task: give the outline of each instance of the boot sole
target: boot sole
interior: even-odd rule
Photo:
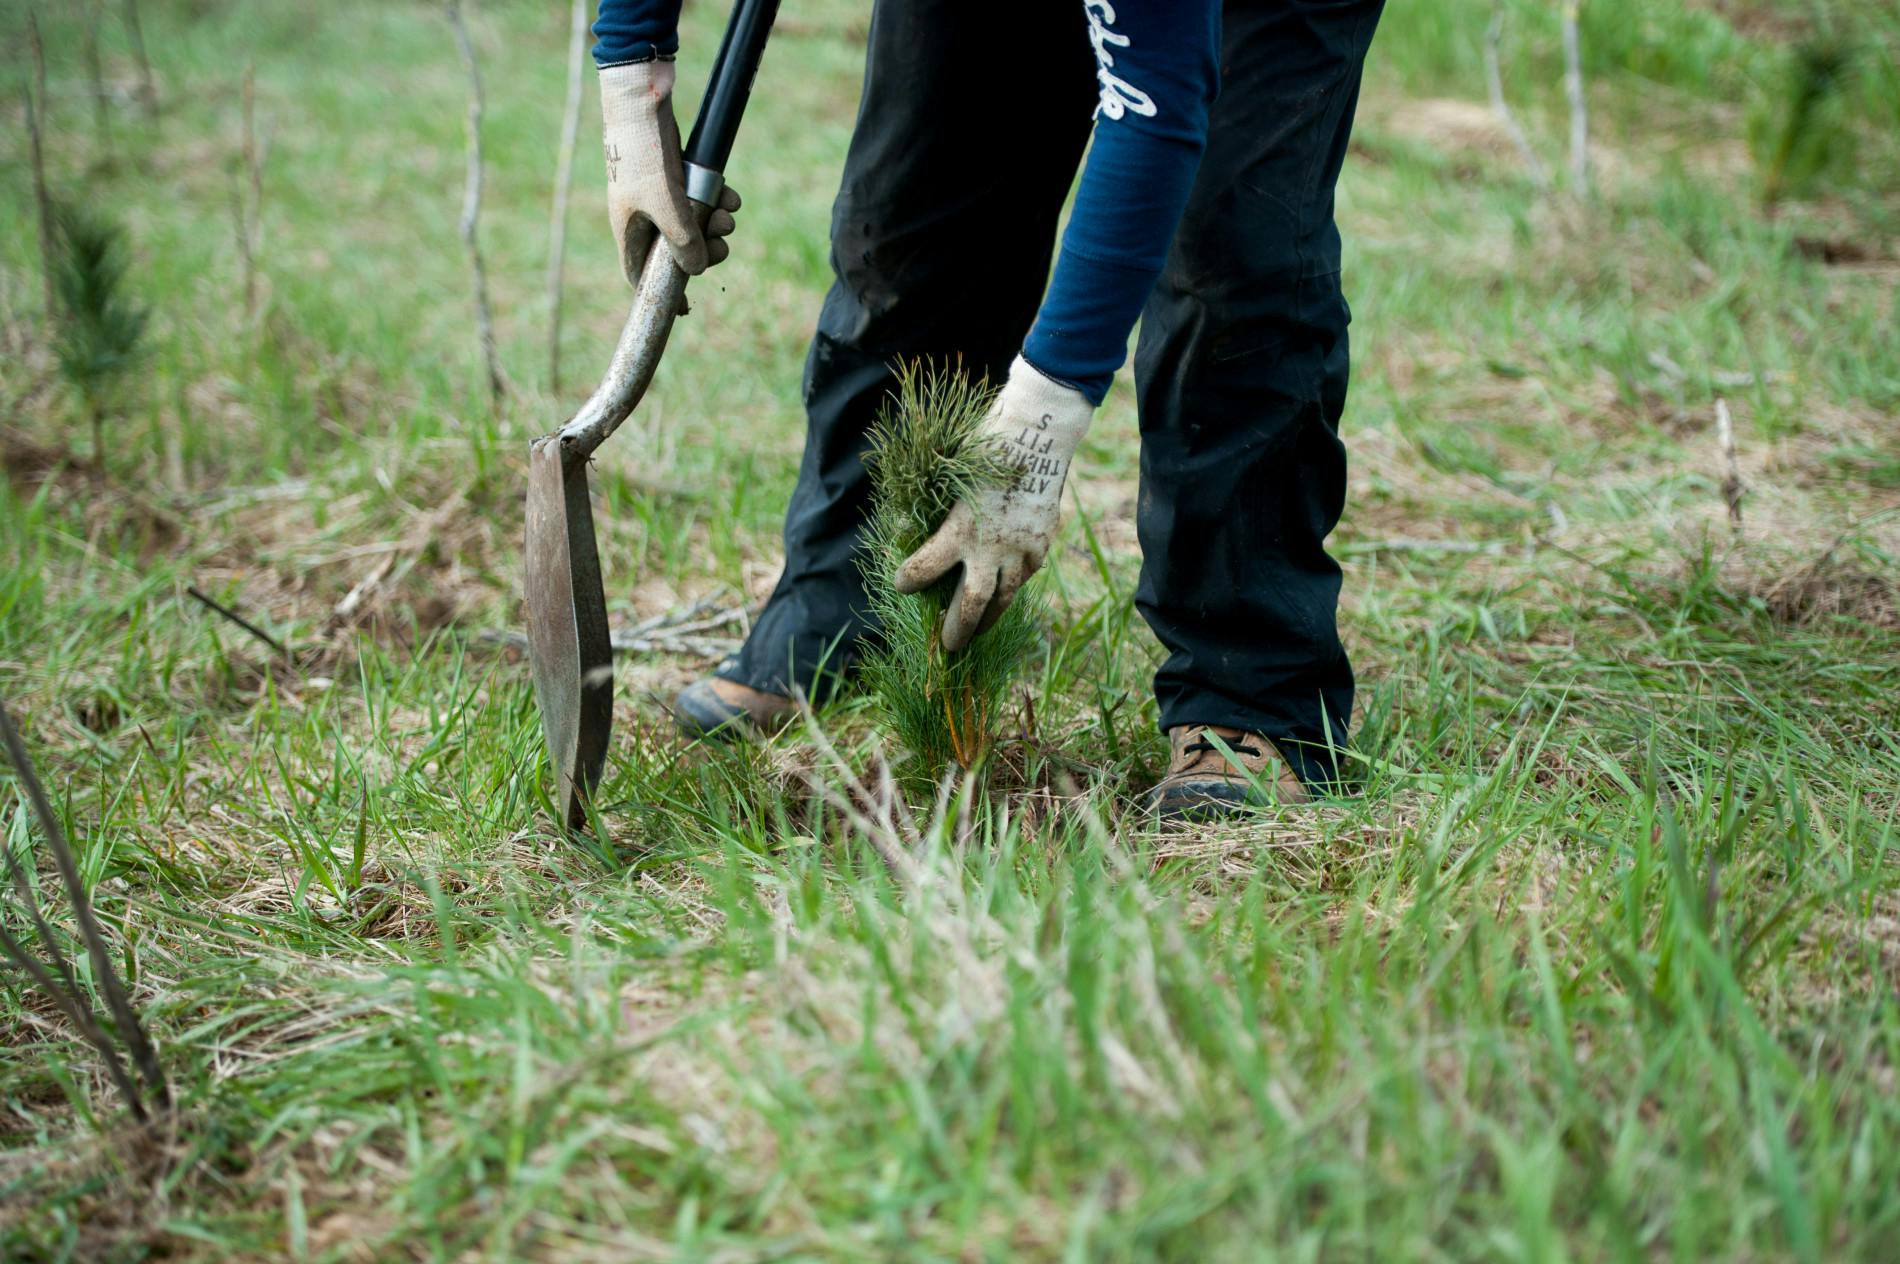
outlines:
[[[1246,784],[1220,780],[1158,785],[1149,795],[1149,806],[1158,818],[1164,820],[1204,820],[1236,817],[1249,814],[1267,805]]]
[[[1235,780],[1215,778],[1204,780],[1159,784],[1148,794],[1149,807],[1160,820],[1217,820],[1253,815],[1264,809],[1285,806],[1300,806],[1310,801],[1262,796],[1249,784]]]

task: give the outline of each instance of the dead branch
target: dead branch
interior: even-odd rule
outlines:
[[[125,1043],[142,1080],[162,1109],[170,1107],[170,1091],[153,1046],[118,975],[73,854],[57,817],[53,812],[19,734],[4,704],[0,704],[0,737],[42,829],[69,900],[81,938],[86,947],[93,974],[121,1040]],[[142,1123],[148,1116],[137,1092],[127,1094],[129,1108]],[[50,953],[58,952],[52,941],[46,939],[41,946]],[[123,1093],[130,1082],[121,1072],[119,1080]],[[19,945],[9,937],[8,952]]]
[[[549,392],[558,396],[560,389],[560,339],[563,311],[563,278],[567,213],[585,84],[584,69],[587,30],[587,0],[573,0],[572,5],[567,88],[557,169],[551,199],[547,279],[550,313],[549,342]]]
[[[238,179],[233,175],[230,192],[230,201],[234,238],[239,255],[243,308],[248,322],[255,315],[254,284],[255,261],[252,253],[246,199]]]
[[[1743,524],[1741,503],[1746,490],[1741,475],[1730,413],[1725,400],[1718,397],[1715,403],[1716,431],[1722,457],[1724,471],[1720,486],[1732,530],[1739,534]]]
[[[499,409],[505,390],[505,382],[500,368],[487,289],[486,273],[477,232],[482,197],[483,171],[481,135],[484,101],[480,74],[460,0],[448,0],[447,11],[468,77],[469,94],[466,124],[467,171],[459,230],[469,255],[473,294],[481,346],[492,404]]]
[[[1401,537],[1379,539],[1346,541],[1334,546],[1334,551],[1341,556],[1352,556],[1376,554],[1396,554],[1501,555],[1507,551],[1507,542],[1496,540],[1482,541]]]
[[[0,924],[0,953],[25,973],[100,1055],[110,1078],[137,1120],[144,1122],[149,1118],[140,1094],[127,1072],[116,1046],[107,1035],[88,1006],[81,1000],[76,983],[63,987],[29,950]],[[70,979],[71,968],[62,955],[49,950],[48,955],[58,962],[60,972]]]
[[[291,655],[285,644],[234,610],[213,599],[195,586],[187,586],[186,592],[191,598],[266,644],[279,655],[289,659]]]
[[[1517,149],[1536,188],[1541,191],[1549,186],[1549,175],[1505,97],[1501,71],[1500,48],[1505,18],[1504,0],[1494,0],[1484,46],[1485,69],[1491,108]]]
[[[122,17],[138,70],[139,80],[137,94],[141,108],[148,118],[155,117],[157,110],[157,92],[154,77],[143,37],[138,0],[123,0]]]
[[[1590,191],[1589,131],[1588,110],[1580,53],[1580,12],[1584,0],[1565,0],[1562,10],[1562,37],[1565,67],[1564,83],[1570,114],[1570,161],[1573,189],[1578,197],[1587,196]]]
[[[708,658],[723,658],[738,650],[738,638],[703,635],[710,632],[744,623],[744,607],[738,604],[721,606],[715,595],[610,632],[610,648],[617,654],[677,654]],[[514,630],[486,629],[477,635],[480,641],[520,649],[528,648],[527,634]]]
[[[914,894],[926,876],[912,854],[921,841],[898,793],[887,763],[878,755],[879,786],[875,792],[854,773],[819,724],[809,703],[802,693],[796,697],[808,737],[839,775],[845,790],[834,789],[816,770],[802,774],[807,786],[840,811],[872,847],[897,885],[908,894]]]
[[[32,89],[23,89],[26,121],[29,135],[32,175],[38,221],[45,309],[49,318],[55,315],[57,308],[54,283],[55,251],[52,204],[46,180],[42,136],[47,97],[45,57],[35,11],[28,10],[29,44],[34,68]]]
[[[444,523],[466,503],[466,490],[451,497],[434,510],[420,517],[403,537],[392,545],[378,562],[334,607],[323,628],[324,638],[332,638],[364,616],[372,598],[394,578],[399,579],[413,564],[413,555],[438,533]]]
[[[0,946],[13,963],[32,978],[89,1042],[100,1051],[112,1079],[137,1112],[141,1110],[138,1092],[126,1075],[117,1047],[108,1039],[89,1006],[81,1001],[82,990],[75,971],[41,910],[32,882],[22,861],[12,847],[4,847],[6,862],[18,900],[18,913],[30,922],[51,968],[38,961],[24,945],[7,931],[4,922],[0,922]],[[9,745],[9,763],[14,757]],[[12,905],[0,904],[12,912]]]
[[[242,82],[242,156],[248,176],[249,196],[248,204],[240,194],[237,200],[238,232],[243,279],[244,305],[247,321],[255,319],[257,311],[256,263],[262,249],[261,228],[262,175],[255,119],[255,86],[254,65],[247,65]]]
[[[95,127],[100,144],[109,154],[111,147],[110,119],[108,115],[109,99],[104,80],[100,41],[104,19],[104,0],[92,0],[86,20],[84,52],[93,104]]]

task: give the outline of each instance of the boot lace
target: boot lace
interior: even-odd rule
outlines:
[[[1242,735],[1226,742],[1226,747],[1235,754],[1258,758],[1262,753],[1260,748],[1247,742],[1250,735]],[[1183,754],[1190,755],[1205,753],[1224,754],[1222,750],[1203,736],[1183,748]],[[1202,730],[1204,734],[1209,730]]]

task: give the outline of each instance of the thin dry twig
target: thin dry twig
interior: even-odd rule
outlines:
[[[69,901],[98,986],[121,1040],[126,1044],[139,1076],[162,1110],[169,1107],[172,1098],[155,1050],[120,980],[71,849],[5,704],[0,702],[0,737],[44,833]],[[135,1117],[144,1123],[149,1117],[137,1091],[127,1092],[131,1081],[121,1073],[117,1079]],[[51,954],[57,954],[56,944],[48,937],[41,946]],[[109,1063],[114,1059],[108,1042],[100,1047]],[[9,952],[20,945],[9,936],[6,946]],[[46,977],[42,969],[35,981]]]
[[[195,586],[186,586],[187,595],[269,646],[274,651],[287,659],[292,656],[284,643],[244,617],[236,611],[212,598]]]
[[[1562,9],[1562,38],[1565,68],[1564,83],[1570,118],[1570,161],[1573,189],[1578,197],[1586,196],[1590,191],[1589,130],[1588,111],[1580,48],[1580,16],[1583,0],[1565,0]]]
[[[246,318],[253,321],[257,313],[257,262],[262,250],[261,210],[262,202],[262,168],[255,118],[255,83],[254,64],[248,64],[243,75],[241,89],[242,111],[242,157],[248,177],[249,194],[248,203],[241,194],[234,195]]]
[[[157,111],[157,93],[154,76],[143,37],[138,0],[124,0],[121,13],[138,70],[139,81],[137,94],[141,108],[148,118],[155,116]]]
[[[1549,173],[1533,147],[1505,97],[1501,69],[1500,49],[1505,17],[1503,0],[1494,0],[1484,46],[1485,71],[1491,108],[1519,152],[1535,186],[1540,192],[1549,186]]]
[[[460,0],[447,0],[447,12],[468,77],[469,95],[466,123],[467,172],[459,230],[468,253],[479,334],[492,404],[499,408],[505,393],[505,381],[500,367],[487,288],[487,280],[478,234],[484,172],[481,139],[484,99],[479,69]]]
[[[1483,541],[1395,537],[1391,538],[1344,542],[1334,547],[1334,552],[1342,556],[1401,553],[1424,554],[1453,554],[1500,555],[1508,551],[1506,542],[1498,540]]]
[[[52,204],[46,180],[42,137],[47,97],[45,56],[35,10],[28,9],[29,46],[33,64],[32,88],[23,88],[26,122],[29,135],[32,176],[38,221],[45,309],[49,318],[56,313],[57,305],[54,284],[55,251]]]
[[[406,534],[392,545],[374,567],[335,605],[322,633],[327,638],[356,623],[364,614],[372,597],[397,573],[399,562],[404,574],[413,562],[413,554],[439,532],[443,524],[466,503],[466,490],[451,497],[434,510],[420,517]]]
[[[572,0],[567,92],[556,173],[551,197],[547,283],[550,312],[549,345],[549,393],[560,394],[560,340],[563,312],[563,286],[566,224],[585,82],[584,69],[587,32],[587,0]]]
[[[80,994],[80,985],[70,963],[40,908],[32,880],[20,858],[11,847],[5,847],[6,862],[22,912],[30,923],[66,992],[65,996],[55,998],[73,1005],[85,1016],[75,1023],[83,1029],[94,1020],[89,1008],[78,1005],[76,999]],[[16,956],[16,963],[30,970],[18,957],[26,955],[23,948]]]
[[[102,147],[109,155],[111,147],[111,136],[109,114],[109,98],[104,79],[100,41],[104,19],[104,0],[93,0],[87,15],[84,53],[93,105],[95,128]]]
[[[691,604],[610,632],[610,648],[617,654],[677,654],[716,658],[728,656],[739,648],[737,638],[704,636],[700,634],[743,623],[744,611],[741,605],[717,606],[717,597],[707,597]],[[486,629],[477,636],[480,641],[526,650],[528,643],[527,634],[514,630]]]
[[[117,1047],[99,1024],[95,1015],[79,998],[76,984],[62,986],[30,950],[0,924],[0,951],[33,982],[100,1054],[108,1074],[136,1119],[144,1123],[148,1118],[141,1096],[127,1072]],[[49,949],[48,953],[59,965],[59,972],[71,981],[71,968],[63,956]]]
[[[887,762],[877,756],[881,784],[876,792],[863,785],[822,728],[802,692],[796,698],[804,725],[813,744],[838,773],[848,793],[838,790],[814,771],[802,775],[807,785],[846,816],[875,851],[895,882],[910,893],[921,885],[924,876],[913,853],[920,841],[907,807],[903,806]],[[900,810],[904,816],[901,826],[898,819]]]
[[[1740,470],[1731,416],[1725,399],[1718,397],[1715,403],[1716,432],[1723,462],[1723,474],[1720,486],[1732,530],[1739,534],[1743,526],[1742,505],[1745,489]]]

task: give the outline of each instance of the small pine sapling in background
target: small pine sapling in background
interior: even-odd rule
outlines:
[[[1774,95],[1758,102],[1747,120],[1748,139],[1761,177],[1760,202],[1770,212],[1785,198],[1807,191],[1826,170],[1852,155],[1854,148],[1844,91],[1854,71],[1855,50],[1840,35],[1822,34],[1797,45]]]
[[[121,230],[114,222],[69,204],[56,212],[57,243],[54,276],[58,321],[55,349],[61,374],[77,394],[91,424],[94,462],[104,466],[103,428],[107,415],[119,404],[130,372],[139,360],[148,312],[125,294],[125,264]]]
[[[1017,474],[1005,459],[974,438],[996,394],[986,381],[971,382],[956,366],[935,367],[915,362],[899,368],[898,387],[872,429],[866,463],[872,481],[872,514],[862,564],[872,609],[882,627],[881,643],[867,658],[862,676],[886,723],[912,758],[900,770],[912,786],[930,785],[952,764],[968,772],[984,763],[1013,679],[1038,639],[1039,607],[1032,594],[1022,593],[996,624],[960,651],[948,654],[940,643],[941,622],[955,585],[955,574],[915,597],[898,594],[892,583],[899,565],[934,533],[954,506],[969,492],[1010,482]]]

